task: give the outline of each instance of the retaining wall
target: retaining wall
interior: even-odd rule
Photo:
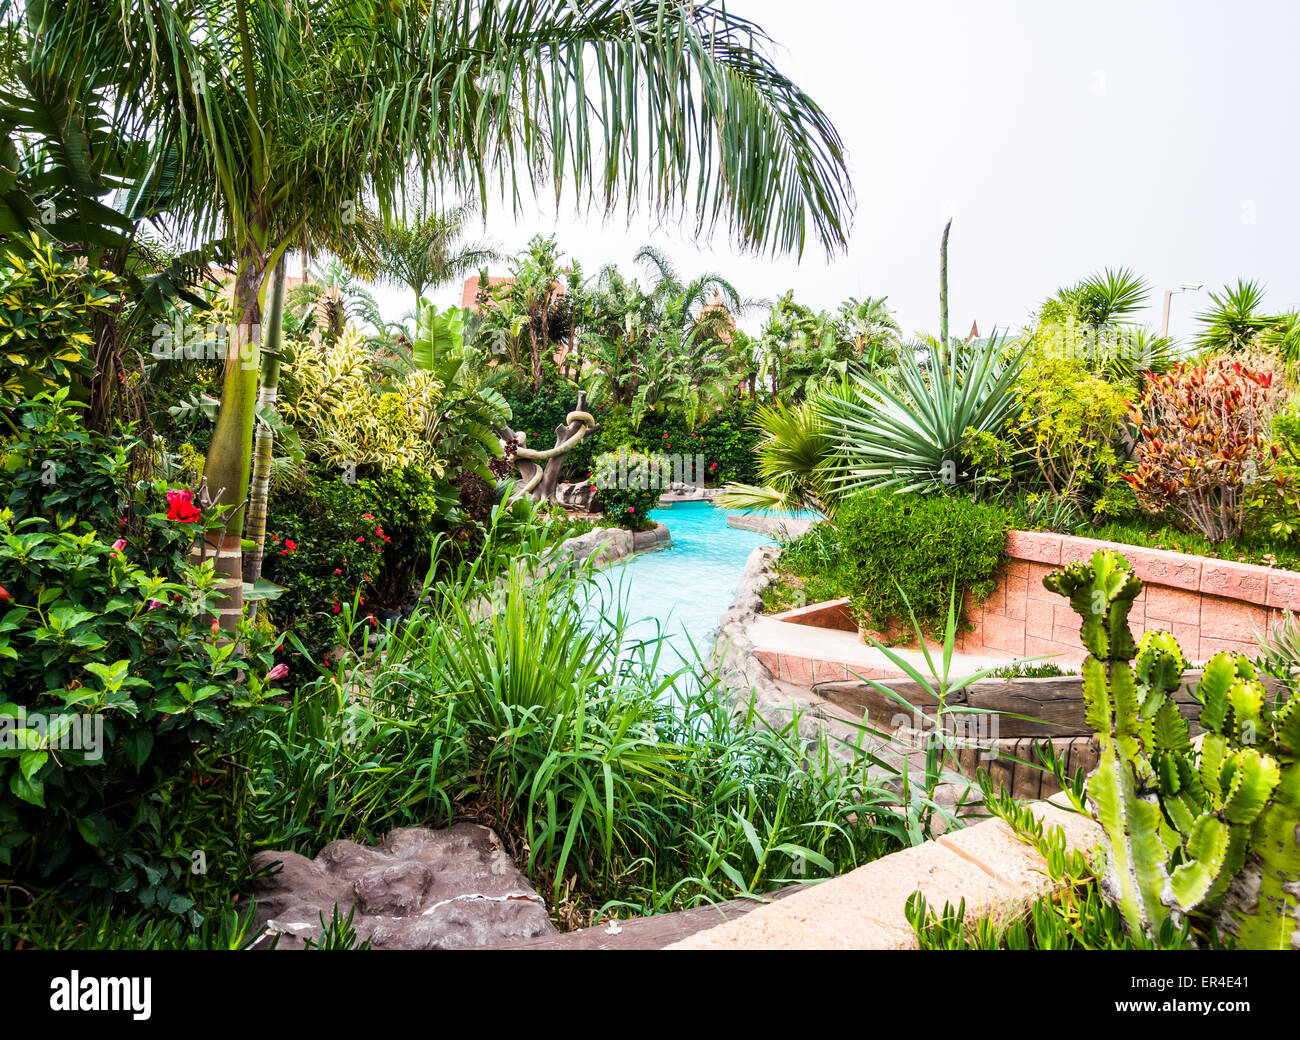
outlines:
[[[1080,537],[1040,532],[1012,531],[1007,538],[1007,560],[993,593],[980,604],[968,595],[965,612],[975,629],[960,636],[956,649],[962,653],[992,656],[1035,656],[1051,654],[1055,663],[1078,663],[1086,654],[1079,639],[1080,621],[1065,599],[1043,587],[1042,578],[1053,570],[1075,561],[1088,562],[1097,549],[1110,549],[1123,555],[1144,585],[1130,615],[1130,626],[1136,635],[1152,629],[1173,632],[1189,661],[1202,661],[1223,650],[1256,654],[1255,633],[1261,632],[1285,610],[1300,611],[1300,573]]]

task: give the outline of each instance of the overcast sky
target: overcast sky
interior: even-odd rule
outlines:
[[[1295,255],[1300,229],[1295,190],[1300,145],[1292,124],[1300,89],[1300,65],[1293,50],[1300,35],[1300,5],[1289,0],[1145,0],[1066,2],[1055,0],[797,0],[733,0],[728,9],[758,22],[777,42],[777,64],[826,109],[846,143],[857,205],[848,252],[829,258],[814,250],[802,257],[756,257],[735,251],[721,228],[710,242],[696,242],[689,229],[659,224],[643,215],[603,222],[570,212],[489,213],[486,233],[502,250],[517,251],[534,233],[556,232],[562,249],[592,271],[609,261],[629,269],[636,248],[647,241],[668,252],[684,275],[714,269],[729,277],[744,295],[774,299],[788,288],[813,307],[833,308],[848,296],[887,296],[906,333],[937,327],[938,244],[945,217],[954,216],[950,253],[952,328],[1019,326],[1043,296],[1104,266],[1131,266],[1154,286],[1146,321],[1158,326],[1162,289],[1191,281],[1216,289],[1240,276],[1264,281],[1270,310],[1300,304]],[[1205,290],[1174,297],[1171,333],[1187,337],[1208,300]],[[411,306],[401,292],[383,290],[380,304],[395,319]],[[441,305],[460,301],[458,285],[434,293]],[[763,313],[742,317],[741,325],[756,332]]]

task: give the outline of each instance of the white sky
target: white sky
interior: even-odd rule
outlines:
[[[631,272],[633,252],[647,241],[666,251],[684,275],[716,269],[748,296],[775,299],[787,288],[815,308],[832,308],[848,296],[886,295],[906,333],[937,327],[938,244],[945,216],[954,215],[950,252],[951,328],[1019,326],[1043,296],[1104,266],[1131,266],[1154,287],[1145,321],[1158,326],[1162,291],[1181,282],[1201,282],[1214,291],[1240,276],[1265,282],[1267,307],[1278,311],[1300,303],[1294,254],[1300,235],[1294,172],[1300,152],[1290,121],[1300,92],[1300,67],[1293,50],[1300,33],[1300,4],[1279,0],[1127,0],[967,0],[732,0],[729,9],[760,24],[777,41],[777,65],[826,109],[846,143],[857,204],[849,250],[829,260],[815,249],[796,259],[740,254],[720,227],[711,243],[695,243],[689,229],[657,225],[645,215],[601,220],[571,213],[489,211],[486,235],[504,252],[520,250],[533,234],[554,231],[564,252],[581,260],[588,273],[611,261]],[[1205,290],[1174,297],[1171,333],[1187,337],[1208,300]],[[397,318],[411,308],[405,293],[381,288],[379,298],[387,316]],[[433,293],[440,306],[459,302],[460,286],[446,286]],[[764,312],[743,316],[741,326],[756,332]]]

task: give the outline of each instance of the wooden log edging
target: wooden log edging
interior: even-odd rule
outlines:
[[[1004,924],[1025,911],[1034,900],[1055,890],[1041,855],[1000,819],[990,819],[890,855],[670,945],[673,950],[828,949],[917,949],[917,939],[903,912],[910,894],[919,890],[934,910],[965,900],[968,922],[986,916]],[[1061,826],[1069,848],[1091,853],[1101,844],[1102,830],[1092,819],[1049,802],[1036,802],[1031,807],[1047,827]]]

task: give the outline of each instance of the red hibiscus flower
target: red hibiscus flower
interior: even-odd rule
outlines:
[[[193,492],[188,489],[172,489],[165,494],[168,508],[166,515],[169,520],[177,521],[183,523],[191,523],[201,519],[201,511],[193,504]]]

